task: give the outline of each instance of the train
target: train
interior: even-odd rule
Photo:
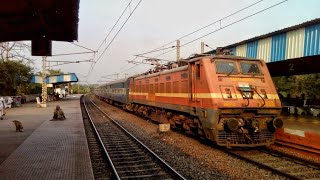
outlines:
[[[180,129],[186,132],[214,142],[219,146],[234,147],[246,147],[267,146],[275,142],[275,131],[283,126],[283,122],[279,117],[281,110],[281,102],[265,62],[261,60],[228,55],[203,55],[183,60],[179,66],[173,66],[166,69],[149,71],[148,73],[136,75],[123,79],[115,81],[96,87],[93,91],[95,95],[109,103],[120,106],[127,111],[133,112],[137,114],[162,124],[167,123],[173,128]]]

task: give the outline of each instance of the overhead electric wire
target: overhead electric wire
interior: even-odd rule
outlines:
[[[110,46],[120,32],[124,26],[128,21],[132,15],[135,11],[142,1],[143,0],[140,0],[135,7],[128,17],[120,28],[109,43],[102,53],[97,59],[94,63],[92,67],[89,71],[89,74],[91,74],[91,73],[94,68],[96,64],[104,54],[106,51]]]
[[[189,36],[202,30],[219,22],[235,15],[255,5],[262,2],[263,1],[265,0],[260,0],[256,2],[251,4],[250,5],[243,8],[235,12],[224,17],[209,24],[198,29],[191,32],[176,39],[157,48],[151,51],[145,53],[141,53],[141,54],[145,54],[150,53],[155,51],[172,43],[176,42],[176,40],[181,39],[182,39]]]
[[[78,44],[76,44],[72,42],[69,42],[72,44],[79,47],[84,48],[84,49],[89,50],[93,52],[97,52],[93,50],[86,47],[82,46]]]
[[[143,53],[141,53],[133,56],[138,56],[151,53],[154,52],[155,52],[168,49],[177,47],[175,46],[170,46],[172,47],[163,48],[150,51]]]
[[[127,66],[128,65],[130,61],[127,61],[127,64],[121,67],[120,70]],[[133,61],[139,57],[136,57],[131,60],[132,61]]]
[[[96,52],[78,52],[76,53],[71,53],[59,54],[55,54],[50,56],[62,56],[69,55],[82,54],[94,53]]]
[[[98,58],[96,61],[97,62],[103,55],[110,46],[114,40],[120,32],[124,26],[128,21],[139,5],[142,1],[143,0],[140,0],[137,5],[136,5],[134,9],[130,14],[126,20],[120,28],[112,39],[102,53]]]
[[[116,22],[108,33],[107,35],[100,45],[97,50],[98,51],[104,43],[111,33],[115,27],[118,23],[120,19],[121,19],[123,15],[126,11],[130,5],[133,0],[131,0],[123,11],[121,15],[119,17]]]
[[[181,47],[185,46],[202,38],[212,34],[221,30],[228,27],[240,22],[249,18],[256,15],[261,13],[272,8],[277,6],[287,1],[290,1],[288,0],[284,0],[280,2],[266,8],[252,14],[238,20],[228,24],[214,31],[212,31],[204,35],[197,38],[186,43],[181,45],[180,47]],[[156,56],[154,57],[158,57],[168,53],[174,50],[176,49],[174,49],[172,50],[170,50]]]

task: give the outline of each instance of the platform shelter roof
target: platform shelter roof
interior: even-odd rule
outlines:
[[[78,82],[78,78],[75,73],[70,73],[66,74],[56,75],[51,76],[47,76],[46,79],[46,83],[49,84],[58,84],[74,82]],[[34,83],[42,83],[42,77],[38,75],[34,75],[33,77],[32,75],[31,82]]]

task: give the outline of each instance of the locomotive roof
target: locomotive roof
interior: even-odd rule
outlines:
[[[158,76],[162,74],[166,74],[175,72],[180,71],[186,70],[188,68],[187,64],[186,66],[183,66],[167,70],[164,70],[159,72],[146,75],[142,75],[135,78],[136,79],[138,80],[141,79],[145,78],[150,77]]]
[[[239,56],[227,55],[209,55],[203,54],[202,56],[200,55],[197,57],[189,58],[191,59],[187,59],[184,61],[191,62],[197,61],[203,58],[219,59],[223,59],[236,60],[246,60],[261,61],[258,59],[256,59],[244,57]]]
[[[105,84],[106,85],[110,85],[119,83],[123,83],[127,81],[130,77],[126,78],[125,78],[112,81]]]

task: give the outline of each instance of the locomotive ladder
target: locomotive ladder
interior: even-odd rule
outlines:
[[[95,104],[89,99],[88,99],[83,102],[89,118],[99,140],[109,161],[113,170],[114,176],[118,179],[186,179],[181,175],[168,164],[142,143],[135,137],[125,129],[117,122],[105,113]]]

